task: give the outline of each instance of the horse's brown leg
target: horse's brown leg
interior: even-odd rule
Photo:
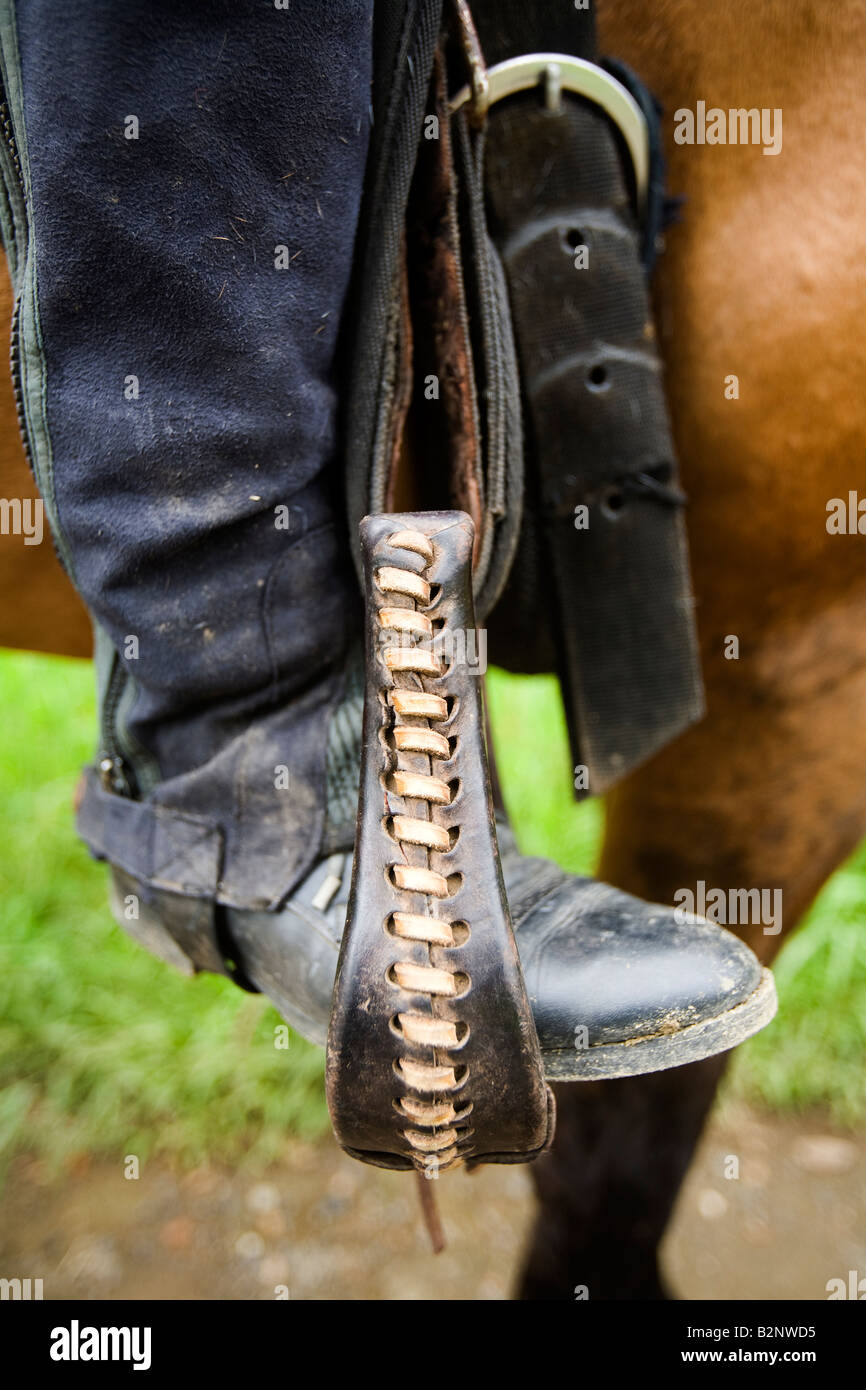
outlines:
[[[740,507],[747,516],[763,510],[767,544],[743,551],[742,533],[732,526],[720,538],[708,479],[692,489],[696,545],[694,557],[709,708],[708,719],[636,773],[608,799],[607,835],[599,876],[646,898],[669,903],[682,887],[781,889],[784,932],[792,929],[819,888],[866,831],[866,579],[849,568],[861,537],[828,535],[821,522],[827,496],[844,495],[846,453],[827,419],[822,446],[826,453],[823,481],[802,468],[802,486],[787,508],[788,529],[782,537],[769,509],[779,497],[772,470],[782,476],[783,458],[765,460],[762,471],[740,476]],[[654,1254],[723,1067],[710,1061],[652,1077],[559,1089],[559,1136],[552,1155],[536,1167],[542,1207],[527,1268],[525,1296],[571,1299],[575,1284],[588,1285],[590,1297],[651,1298],[660,1294]],[[767,961],[782,941],[756,924],[734,926]],[[798,571],[804,550],[820,550],[806,584]],[[725,658],[725,635],[739,636],[740,659]]]
[[[844,0],[822,16],[808,0],[758,6],[709,0],[670,0],[649,10],[640,0],[600,1],[602,47],[629,61],[664,101],[672,190],[688,197],[683,225],[672,232],[660,267],[659,326],[667,363],[669,396],[690,510],[689,529],[709,706],[708,719],[631,778],[611,797],[601,876],[644,897],[669,902],[676,889],[696,886],[782,888],[785,928],[790,930],[822,883],[866,829],[866,594],[862,536],[827,534],[827,502],[861,486],[866,415],[861,386],[866,359],[866,285],[857,267],[866,241],[866,189],[858,134],[866,111],[860,59],[866,34],[866,3]],[[635,1080],[559,1088],[559,1136],[552,1155],[535,1167],[542,1205],[523,1289],[527,1297],[572,1298],[575,1284],[587,1285],[590,1298],[659,1296],[655,1251],[722,1069],[718,1060]],[[754,147],[675,146],[670,136],[673,112],[698,102],[783,109],[784,155],[766,158]],[[766,960],[780,942],[757,927],[744,932]],[[738,660],[724,654],[728,636],[739,638]],[[738,395],[724,393],[731,373],[739,380]]]
[[[866,599],[851,614],[852,646],[862,661],[845,679],[825,684],[808,699],[779,700],[765,682],[743,687],[743,671],[717,671],[711,690],[711,718],[633,778],[610,799],[608,835],[600,876],[643,896],[664,901],[703,878],[709,887],[781,888],[784,931],[791,929],[821,884],[866,830],[866,791],[862,777],[866,747]],[[576,1285],[586,1285],[591,1298],[650,1298],[662,1296],[656,1262],[658,1245],[726,1061],[723,1057],[648,1077],[558,1088],[558,1130],[554,1151],[533,1170],[542,1203],[521,1291],[526,1298],[572,1299]],[[761,924],[734,926],[768,960],[783,938],[764,934]],[[776,654],[762,666],[797,689],[793,650]],[[725,678],[738,684],[738,696],[718,688]]]
[[[715,1058],[651,1076],[555,1088],[558,1112],[554,1151],[533,1166],[540,1206],[520,1292],[522,1299],[571,1300],[576,1298],[638,1300],[665,1298],[657,1267],[657,1249],[723,1067],[723,1059]]]

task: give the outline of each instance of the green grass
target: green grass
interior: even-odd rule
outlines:
[[[79,767],[91,756],[95,717],[90,664],[4,652],[0,657],[0,705],[3,715],[0,755],[0,1047],[0,1162],[24,1148],[57,1165],[84,1151],[111,1154],[167,1152],[194,1163],[208,1157],[265,1162],[278,1156],[287,1133],[315,1134],[326,1128],[321,1052],[293,1036],[289,1051],[274,1048],[275,1011],[262,998],[245,995],[228,981],[207,974],[189,981],[135,945],[114,923],[106,906],[106,868],[92,861],[73,833],[71,802]]]
[[[115,926],[105,903],[105,868],[92,862],[73,834],[71,802],[79,767],[90,757],[95,719],[91,671],[87,663],[0,652],[0,807],[0,1168],[17,1151],[29,1151],[58,1167],[81,1153],[147,1155],[161,1152],[188,1162],[215,1159],[259,1165],[277,1158],[288,1135],[313,1135],[326,1129],[321,1052],[293,1036],[288,1052],[273,1047],[277,1014],[267,1003],[212,975],[187,981],[137,947]],[[822,1104],[840,1121],[854,1124],[866,1116],[866,1079],[862,1063],[866,1018],[866,856],[864,848],[829,882],[806,924],[781,954],[778,976],[782,1004],[778,1021],[739,1052],[731,1086],[736,1094],[780,1108]],[[594,801],[576,807],[570,796],[570,758],[555,681],[492,674],[491,704],[503,783],[523,850],[555,856],[569,870],[590,871],[601,835],[602,812]]]
[[[866,1113],[866,850],[865,845],[827,882],[806,921],[781,951],[774,970],[781,1005],[776,1021],[737,1052],[726,1092],[776,1109],[790,1109],[823,1106],[840,1125],[862,1125]]]

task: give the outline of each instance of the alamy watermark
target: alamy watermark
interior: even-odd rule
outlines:
[[[762,925],[764,935],[779,935],[782,930],[782,889],[756,888],[708,888],[705,881],[699,880],[694,888],[679,888],[674,892],[675,920],[680,924],[689,924],[697,916],[724,926]]]
[[[847,499],[839,498],[830,498],[826,504],[826,529],[829,534],[866,535],[866,497],[861,498],[855,489],[848,492]]]
[[[0,534],[23,536],[25,545],[36,545],[41,544],[44,532],[44,505],[42,499],[24,498],[0,498]]]
[[[0,1278],[0,1301],[43,1301],[43,1278],[16,1278]]]
[[[674,143],[681,145],[761,145],[763,155],[776,156],[782,151],[782,108],[723,108],[708,106],[705,101],[698,100],[694,111],[689,108],[678,108],[674,114]]]
[[[412,634],[382,627],[379,631],[378,640],[381,649],[419,650],[432,652],[439,660],[441,676],[453,668],[465,668],[470,675],[481,676],[487,672],[487,630],[483,628],[457,628],[446,625],[434,633],[431,643],[422,646],[416,641]]]
[[[51,1332],[50,1358],[55,1361],[121,1361],[132,1362],[133,1370],[148,1370],[151,1365],[152,1328],[148,1327],[109,1327],[83,1326],[74,1318],[69,1326],[56,1326]]]
[[[848,1270],[847,1282],[843,1277],[830,1278],[825,1285],[828,1301],[845,1300],[862,1301],[866,1300],[866,1278],[861,1278],[858,1270]]]

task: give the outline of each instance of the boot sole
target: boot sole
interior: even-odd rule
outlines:
[[[727,1051],[761,1030],[776,1014],[778,1002],[772,973],[765,967],[759,987],[740,1004],[720,1015],[683,1028],[673,1033],[659,1034],[629,1041],[603,1044],[585,1049],[542,1050],[545,1077],[554,1081],[586,1081],[640,1075],[684,1065]]]

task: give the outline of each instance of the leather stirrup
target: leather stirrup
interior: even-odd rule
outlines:
[[[466,662],[475,637],[471,574],[474,527],[466,513],[444,511],[368,516],[361,524],[366,603],[366,685],[359,811],[352,885],[334,995],[327,1048],[327,1096],[334,1129],[341,1146],[358,1159],[389,1168],[417,1169],[431,1177],[462,1162],[529,1162],[551,1144],[554,1099],[544,1080],[540,1050],[520,968],[499,863],[484,738],[480,673]]]

